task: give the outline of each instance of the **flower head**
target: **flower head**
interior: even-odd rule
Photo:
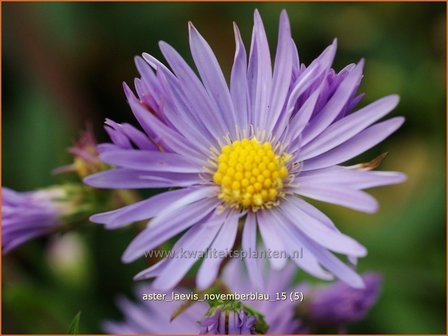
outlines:
[[[2,233],[3,253],[9,252],[27,241],[50,232],[62,224],[61,218],[73,212],[73,207],[67,200],[67,190],[61,187],[54,187],[32,192],[17,192],[3,186],[2,191]]]
[[[131,334],[138,333],[142,334],[150,333],[173,334],[183,333],[196,334],[266,334],[293,333],[300,326],[300,321],[294,321],[295,305],[289,301],[282,301],[272,302],[256,300],[248,300],[244,302],[229,301],[221,302],[212,302],[196,301],[173,319],[173,315],[183,303],[166,301],[146,301],[142,303],[133,303],[126,299],[121,298],[117,303],[125,316],[125,322],[114,322],[108,321],[104,323],[104,330],[109,333]],[[224,269],[223,281],[230,293],[249,293],[248,289],[250,285],[242,264],[237,260],[232,260]],[[281,272],[266,269],[267,286],[263,292],[274,297],[276,292],[293,290],[285,276],[292,275],[295,269],[291,264]],[[139,286],[137,290],[138,297],[142,297],[142,293],[154,292],[154,288],[147,286]],[[176,289],[175,292],[185,292],[180,289]]]
[[[197,302],[173,320],[171,320],[171,316],[178,307],[179,302],[161,301],[148,301],[135,303],[122,296],[116,301],[125,318],[123,322],[107,321],[104,322],[102,328],[106,333],[117,334],[199,334],[200,328],[198,321],[207,313],[208,307],[205,302]],[[144,293],[155,291],[147,286],[139,286],[136,291],[137,297],[141,298]]]
[[[339,283],[315,289],[312,293],[308,308],[307,319],[311,324],[324,327],[329,326],[339,327],[344,326],[350,323],[359,321],[363,319],[371,308],[376,302],[378,297],[382,281],[382,277],[375,273],[368,273],[363,276],[365,288],[361,289],[352,288],[343,283]]]
[[[173,252],[214,250],[231,251],[242,223],[242,251],[256,250],[258,230],[265,248],[274,251],[284,251],[291,256],[299,249],[303,249],[303,258],[293,259],[297,266],[320,279],[331,279],[335,276],[354,287],[364,286],[361,277],[331,252],[336,252],[349,257],[351,261],[366,255],[366,249],[354,240],[339,231],[330,219],[303,198],[311,198],[370,213],[377,210],[377,201],[362,189],[402,182],[406,178],[401,173],[371,171],[372,165],[348,166],[340,165],[379,143],[400,127],[405,119],[397,117],[376,123],[397,105],[399,97],[391,95],[353,112],[363,96],[356,94],[362,77],[363,61],[348,66],[338,72],[331,68],[336,49],[335,41],[308,66],[301,64],[291,36],[289,21],[285,11],[281,13],[276,57],[272,65],[266,34],[259,13],[255,11],[251,47],[248,55],[235,24],[236,51],[229,87],[210,47],[193,25],[189,24],[190,48],[199,77],[173,48],[164,42],[160,42],[160,48],[170,68],[147,53],[135,60],[141,77],[135,80],[136,97],[128,86],[124,86],[129,105],[144,132],[107,121],[113,144],[104,144],[100,149],[101,160],[116,168],[89,176],[84,181],[93,187],[119,189],[172,188],[166,192],[123,208],[93,216],[91,220],[111,228],[121,227],[135,221],[150,220],[149,224],[128,247],[123,256],[124,262],[131,262],[182,232],[186,231],[173,247]],[[163,290],[175,287],[201,255],[192,253],[190,258],[172,258],[163,260],[137,275],[137,279],[157,277],[153,285]],[[197,285],[201,290],[211,285],[219,272],[219,266],[224,257],[204,259],[197,276]],[[252,282],[260,288],[263,280],[255,260],[247,257],[246,262]],[[283,269],[287,258],[270,258],[272,268]]]
[[[96,140],[94,134],[90,128],[84,131],[83,131],[79,139],[74,146],[68,148],[68,152],[75,158],[72,164],[59,167],[52,171],[56,174],[70,172],[75,172],[82,178],[91,174],[107,169],[107,166],[100,160]]]
[[[200,323],[200,334],[255,334],[256,317],[252,315],[250,317],[243,309],[238,312],[236,311],[232,311],[226,312],[216,308],[214,314],[203,319]]]
[[[245,301],[242,309],[228,309],[232,303],[216,304],[211,303],[210,309],[204,301],[195,302],[172,320],[172,315],[182,303],[178,302],[156,301],[146,301],[142,303],[132,303],[125,299],[120,299],[119,305],[125,316],[125,322],[105,322],[104,327],[106,332],[126,334],[131,333],[151,333],[176,334],[183,330],[183,333],[201,334],[307,334],[321,331],[325,328],[336,328],[340,330],[348,324],[362,319],[375,303],[378,296],[381,277],[373,273],[365,274],[366,288],[361,290],[352,288],[340,282],[334,283],[324,287],[315,287],[305,283],[301,283],[295,286],[291,284],[291,278],[296,268],[290,263],[281,271],[275,271],[264,268],[264,275],[267,280],[266,285],[262,292],[273,300],[251,300]],[[223,281],[232,293],[249,293],[253,290],[242,264],[236,260],[232,260],[224,269]],[[275,300],[277,294],[282,292],[289,293],[303,291],[304,302],[294,302],[289,300]],[[155,291],[151,287],[142,286],[137,290],[140,297],[142,293]],[[261,319],[265,320],[265,328],[256,328]]]

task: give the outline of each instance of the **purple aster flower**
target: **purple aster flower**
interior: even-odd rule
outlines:
[[[287,293],[303,291],[304,286],[300,284],[294,286],[292,283],[296,269],[294,263],[290,262],[281,270],[276,270],[269,268],[265,262],[259,259],[257,262],[260,266],[261,274],[264,280],[261,293],[268,295],[270,300],[248,300],[244,302],[246,305],[254,308],[263,315],[265,320],[269,327],[268,334],[292,334],[299,330],[302,322],[296,318],[296,303],[289,300],[276,300],[278,293],[285,292]],[[241,293],[249,293],[254,292],[253,285],[250,280],[251,276],[249,271],[243,267],[244,265],[234,258],[223,268],[222,281],[229,286],[232,292]]]
[[[255,316],[248,316],[246,312],[242,309],[240,312],[234,311],[230,311],[226,312],[219,309],[217,309],[214,314],[204,319],[200,322],[200,334],[255,334],[255,324],[257,320]]]
[[[342,327],[350,323],[363,320],[371,308],[376,302],[378,297],[382,281],[382,277],[378,274],[374,273],[368,273],[362,276],[366,287],[362,289],[352,288],[343,283],[339,283],[315,289],[311,294],[307,311],[307,319],[312,325],[322,327],[329,326]]]
[[[192,334],[255,334],[256,330],[257,317],[252,313],[253,308],[263,316],[268,325],[267,334],[291,334],[300,327],[300,321],[294,320],[296,305],[288,301],[272,301],[248,300],[244,302],[242,308],[230,309],[225,305],[212,308],[204,301],[198,301],[171,320],[171,316],[183,302],[157,301],[146,301],[139,303],[134,303],[121,297],[118,304],[125,317],[124,322],[114,322],[108,321],[103,324],[104,331],[114,334],[150,334],[154,333],[169,334],[187,333]],[[231,293],[249,293],[253,291],[242,263],[234,258],[224,269],[223,280]],[[266,287],[263,293],[268,294],[275,298],[275,292],[296,290],[300,287],[291,287],[290,282],[295,268],[291,262],[282,272],[264,268],[266,280]],[[137,286],[137,297],[141,298],[146,293],[156,292],[153,287],[145,286]]]
[[[249,308],[253,308],[263,316],[268,325],[267,334],[306,334],[317,332],[323,328],[341,328],[352,322],[358,321],[364,318],[368,311],[375,303],[379,294],[381,278],[378,274],[370,273],[363,275],[366,285],[365,289],[354,289],[340,282],[334,283],[327,286],[314,287],[305,283],[301,283],[295,286],[290,284],[296,268],[290,262],[281,272],[266,268],[263,269],[266,280],[266,286],[262,292],[274,300],[277,293],[303,292],[305,302],[293,302],[288,299],[275,301],[263,300],[250,300],[243,302],[247,310],[226,311],[219,307],[210,310],[207,304],[202,301],[198,301],[171,320],[172,315],[182,303],[178,302],[156,301],[145,301],[141,303],[133,303],[125,299],[120,299],[118,303],[125,317],[125,322],[105,322],[104,327],[105,332],[122,334],[137,333],[150,333],[175,334],[180,332],[192,334],[254,334],[257,320],[256,316],[250,314]],[[248,280],[248,275],[241,262],[233,259],[224,269],[222,279],[231,293],[253,293],[253,288]],[[139,286],[137,291],[140,298],[145,293],[155,292],[150,286]]]
[[[197,302],[191,306],[184,312],[171,321],[171,316],[181,303],[177,302],[164,300],[160,301],[147,301],[135,303],[121,296],[117,302],[118,305],[125,317],[123,322],[106,321],[103,325],[103,329],[106,333],[115,334],[199,334],[200,330],[200,326],[198,322],[207,312],[209,307],[206,302]],[[137,297],[141,299],[144,293],[153,292],[155,291],[147,286],[139,286],[137,289]]]
[[[66,192],[63,188],[55,187],[32,192],[17,192],[3,186],[2,191],[2,243],[3,253],[9,252],[27,241],[43,235],[47,234],[62,224],[61,217],[68,214],[73,210],[66,202],[60,201],[66,197]]]
[[[200,334],[226,334],[226,317],[225,312],[223,312],[219,309],[217,309],[214,314],[210,316],[203,319],[200,323]]]
[[[235,24],[236,51],[229,87],[210,47],[193,25],[189,24],[190,47],[199,77],[173,48],[164,42],[160,42],[160,48],[170,68],[148,54],[135,58],[141,78],[135,80],[136,97],[128,86],[123,86],[132,111],[144,132],[108,121],[108,130],[113,143],[100,146],[100,159],[116,168],[89,176],[84,180],[87,184],[98,188],[125,189],[171,188],[166,192],[117,210],[95,215],[90,219],[111,228],[118,228],[139,220],[150,220],[149,225],[132,242],[123,255],[123,262],[131,262],[175,236],[186,231],[173,247],[173,252],[214,250],[229,251],[234,247],[240,222],[244,223],[241,250],[256,250],[258,230],[266,249],[287,252],[291,257],[301,248],[304,258],[293,258],[298,267],[319,278],[331,280],[334,276],[355,287],[363,287],[362,279],[352,268],[335,256],[333,252],[347,256],[351,262],[366,255],[366,249],[354,240],[339,231],[330,219],[303,198],[315,199],[370,213],[378,209],[377,201],[362,189],[403,182],[406,176],[397,172],[379,172],[370,170],[377,164],[348,166],[340,165],[378,144],[401,126],[405,118],[399,117],[377,122],[396,107],[399,99],[394,95],[385,97],[353,112],[363,96],[356,94],[361,81],[364,61],[352,64],[337,72],[331,68],[336,49],[335,41],[307,67],[300,63],[296,46],[291,37],[289,21],[285,11],[281,13],[276,57],[272,63],[266,35],[260,15],[255,11],[251,45],[248,57],[238,29]],[[193,252],[189,258],[166,258],[137,275],[136,279],[155,278],[154,286],[163,290],[173,288],[203,254]],[[197,287],[203,289],[214,283],[224,256],[217,258],[205,258],[197,273]],[[261,289],[263,279],[254,258],[245,258],[252,282]],[[273,269],[282,269],[287,262],[287,258],[270,258]]]

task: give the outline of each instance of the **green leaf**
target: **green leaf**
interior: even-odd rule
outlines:
[[[79,311],[73,319],[68,329],[67,334],[78,334],[79,332],[79,324],[81,315],[81,311]]]

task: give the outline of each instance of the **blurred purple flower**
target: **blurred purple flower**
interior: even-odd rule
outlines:
[[[217,309],[213,315],[207,317],[200,322],[200,334],[255,334],[254,330],[256,321],[257,320],[255,316],[248,316],[244,310],[240,310],[240,312],[234,311],[227,312]]]
[[[65,196],[65,191],[61,188],[56,187],[32,192],[17,192],[3,186],[2,191],[2,243],[3,253],[9,252],[27,241],[50,232],[63,223],[59,218],[71,210],[64,205],[56,200]]]
[[[191,306],[181,314],[171,321],[171,316],[178,307],[180,302],[160,301],[147,301],[135,303],[123,297],[119,297],[117,303],[125,318],[124,322],[107,321],[103,323],[103,329],[106,333],[115,334],[199,334],[200,330],[200,326],[198,322],[208,312],[208,305],[204,302],[197,302]],[[143,294],[157,291],[147,286],[137,286],[137,297],[141,298]]]
[[[214,314],[203,319],[200,323],[200,334],[226,334],[226,317],[225,312],[223,312],[219,309],[217,309]]]
[[[340,282],[334,283],[324,287],[313,287],[304,283],[292,287],[291,283],[295,270],[291,262],[281,271],[275,271],[265,268],[266,287],[261,293],[269,294],[271,299],[275,299],[277,293],[285,292],[289,293],[302,291],[305,298],[304,302],[293,302],[289,300],[270,301],[260,300],[252,300],[243,302],[245,307],[253,308],[263,315],[268,327],[267,334],[307,334],[320,331],[324,328],[336,328],[340,330],[349,323],[361,320],[375,303],[379,294],[379,288],[381,284],[381,277],[373,273],[363,275],[366,285],[366,289],[354,289]],[[106,322],[103,327],[106,332],[116,334],[150,333],[172,334],[183,333],[196,334],[200,333],[217,334],[253,334],[256,321],[256,317],[245,311],[238,311],[226,312],[218,307],[211,314],[207,313],[208,305],[204,302],[196,302],[171,321],[171,315],[181,303],[161,301],[146,301],[142,303],[133,303],[121,298],[119,305],[125,317],[125,322]],[[232,293],[252,293],[253,289],[241,262],[234,260],[224,267],[223,281]],[[149,286],[138,286],[138,297],[155,290]]]
[[[114,334],[177,334],[181,333],[194,334],[255,334],[256,317],[248,309],[253,308],[263,315],[269,327],[267,334],[292,333],[300,327],[300,321],[294,321],[295,305],[289,301],[278,301],[274,302],[255,300],[250,300],[242,302],[246,308],[232,311],[225,311],[218,306],[209,314],[209,306],[206,302],[200,301],[196,302],[171,321],[171,317],[181,303],[165,301],[145,301],[141,303],[133,303],[126,299],[120,298],[118,304],[125,317],[125,322],[105,322],[103,326],[104,331]],[[232,293],[246,293],[253,292],[247,275],[241,262],[235,259],[225,266],[222,279]],[[275,271],[265,268],[266,287],[262,292],[271,295],[274,299],[277,292],[296,290],[300,287],[291,287],[290,282],[295,270],[291,262],[283,271]],[[151,287],[147,286],[137,286],[137,297],[141,298],[146,293],[158,292]]]
[[[378,274],[374,273],[368,273],[362,276],[366,287],[362,289],[352,288],[343,283],[339,283],[319,288],[312,292],[307,314],[309,322],[314,325],[323,326],[344,326],[350,323],[362,320],[376,302],[379,294],[382,281],[382,277]]]
[[[291,37],[289,20],[285,11],[281,13],[277,50],[273,68],[266,35],[260,15],[255,11],[251,47],[248,58],[238,29],[235,24],[236,49],[229,89],[217,60],[210,47],[193,25],[189,24],[190,48],[200,79],[174,49],[163,41],[159,44],[171,70],[147,53],[135,59],[141,78],[135,80],[136,97],[128,86],[124,86],[129,104],[144,133],[126,124],[106,123],[113,143],[100,145],[100,159],[116,168],[86,177],[85,182],[92,187],[118,189],[177,188],[117,210],[95,215],[90,219],[109,228],[118,228],[140,220],[151,220],[150,225],[133,240],[123,255],[123,262],[131,262],[182,232],[188,230],[173,247],[174,252],[191,251],[190,258],[166,258],[137,275],[135,279],[156,278],[154,285],[163,291],[175,287],[205,250],[231,251],[236,240],[239,221],[244,221],[242,251],[256,250],[258,229],[266,249],[285,252],[291,257],[301,248],[304,258],[292,258],[298,267],[319,278],[330,280],[335,276],[354,287],[364,286],[361,277],[331,252],[348,256],[351,262],[366,255],[366,249],[350,237],[340,232],[329,218],[302,198],[307,197],[370,213],[378,209],[377,201],[362,189],[403,182],[406,178],[402,173],[370,171],[378,165],[378,161],[349,167],[339,165],[373,147],[399,128],[405,120],[401,116],[376,123],[398,105],[399,98],[394,95],[385,97],[351,113],[362,98],[357,92],[361,81],[364,61],[349,65],[337,73],[331,68],[336,50],[336,41],[332,44],[307,67],[300,63],[296,46]],[[223,257],[205,259],[197,274],[197,286],[201,289],[209,287],[215,280]],[[251,281],[258,288],[263,287],[261,273],[254,258],[245,258]],[[288,258],[270,258],[273,269],[283,269]]]

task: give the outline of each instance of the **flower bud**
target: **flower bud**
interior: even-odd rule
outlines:
[[[81,185],[59,185],[30,192],[17,192],[5,187],[2,188],[2,231],[3,253],[6,253],[29,240],[49,233],[73,221],[82,213],[88,211],[89,207],[86,202],[84,193],[85,187]]]

